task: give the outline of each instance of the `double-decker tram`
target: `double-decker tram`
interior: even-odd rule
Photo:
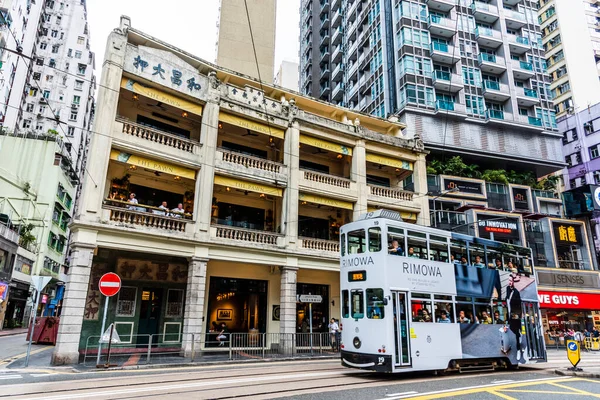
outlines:
[[[529,249],[499,242],[402,222],[398,213],[386,210],[364,214],[358,221],[343,225],[340,229],[342,322],[341,358],[343,366],[385,372],[403,372],[419,370],[443,370],[490,369],[498,367],[515,367],[524,363],[546,361],[546,353],[540,325],[536,282]]]

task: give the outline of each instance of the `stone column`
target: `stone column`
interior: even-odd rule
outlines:
[[[195,351],[199,350],[200,337],[204,330],[204,303],[206,288],[206,280],[208,259],[196,257],[192,257],[189,262],[186,295],[184,313],[184,320],[182,342],[182,349],[185,357],[191,357],[192,341],[192,334],[195,334]]]
[[[351,180],[356,182],[358,195],[357,201],[354,207],[353,220],[355,220],[361,215],[367,212],[367,199],[368,189],[366,179],[366,156],[365,141],[361,139],[362,140],[357,140],[356,144],[353,150],[352,163]]]
[[[90,274],[95,246],[88,244],[74,242],[72,245],[71,264],[66,285],[56,345],[52,355],[52,365],[78,364],[79,359],[79,346],[82,328],[85,306],[89,285]]]
[[[281,266],[280,301],[280,351],[285,354],[291,354],[294,348],[295,340],[294,334],[296,333],[296,304],[297,282],[297,275],[298,267]]]
[[[215,162],[218,134],[219,112],[219,105],[209,100],[204,107],[202,119],[201,138],[203,145],[201,152],[203,164],[196,181],[195,192],[195,202],[194,209],[200,236],[200,238],[205,240],[209,238],[210,232],[214,178]]]
[[[284,193],[282,212],[281,219],[282,231],[286,236],[286,245],[292,248],[297,247],[298,229],[298,215],[299,193],[299,181],[301,172],[299,169],[299,126],[297,122],[293,122],[286,132],[284,144],[284,164],[287,165],[288,173],[287,187]]]
[[[430,226],[429,202],[427,194],[428,192],[426,168],[426,154],[420,154],[414,164],[413,180],[414,182],[414,200],[421,203],[421,211],[418,217],[417,222],[418,225],[426,226]]]

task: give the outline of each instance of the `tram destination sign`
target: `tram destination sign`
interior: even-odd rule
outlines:
[[[300,302],[305,303],[321,303],[322,301],[322,296],[320,295],[300,295],[299,298]]]

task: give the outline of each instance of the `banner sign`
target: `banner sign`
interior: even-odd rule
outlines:
[[[538,293],[538,297],[541,308],[569,309],[592,310],[597,310],[600,303],[600,294],[588,293],[564,292],[544,291],[540,290]]]
[[[519,218],[504,218],[492,215],[487,215],[477,214],[478,222],[478,229],[479,237],[490,239],[492,233],[495,240],[504,239],[520,239],[519,226]]]
[[[456,190],[458,187],[458,194],[471,194],[480,196],[484,196],[484,181],[472,181],[462,180],[454,178],[442,177],[443,185],[443,190]]]
[[[578,224],[572,224],[560,222],[553,221],[552,223],[554,232],[555,241],[557,245],[582,245],[583,243],[581,231],[582,225]]]

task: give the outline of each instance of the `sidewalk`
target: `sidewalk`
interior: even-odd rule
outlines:
[[[11,336],[20,334],[27,333],[28,329],[26,328],[15,328],[13,329],[8,329],[0,330],[0,337]]]
[[[571,371],[567,369],[571,367],[571,362],[567,359],[567,351],[563,348],[558,350],[552,349],[547,349],[548,359],[547,365],[549,369],[553,370],[555,374],[563,376],[574,376],[590,378],[600,378],[600,351],[581,351],[581,359],[577,367],[582,369],[582,371]]]

